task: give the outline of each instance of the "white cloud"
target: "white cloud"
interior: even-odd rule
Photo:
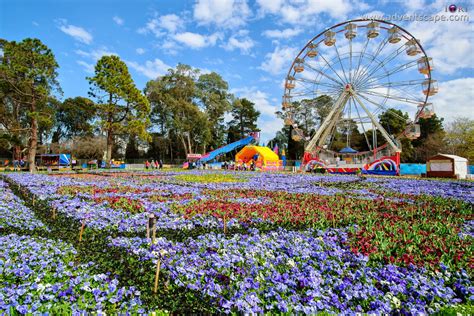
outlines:
[[[79,55],[85,57],[90,58],[95,61],[99,60],[102,56],[117,55],[119,55],[118,54],[110,50],[107,47],[103,46],[102,47],[95,49],[92,50],[88,52],[82,50],[78,50],[74,51]]]
[[[66,20],[62,19],[58,21],[60,21],[59,29],[66,34],[72,37],[76,40],[83,43],[88,44],[92,43],[93,37],[91,34],[81,27],[68,24]]]
[[[180,17],[174,14],[168,14],[170,15],[165,15],[160,17],[159,19],[159,23],[160,27],[172,33],[176,33],[176,32],[184,27],[184,20]]]
[[[205,25],[214,24],[220,27],[227,28],[233,28],[245,25],[246,21],[251,16],[251,11],[246,0],[198,0],[194,7],[194,17],[197,22]]]
[[[287,39],[295,36],[301,33],[303,29],[295,28],[286,28],[288,29],[280,30],[267,30],[262,33],[265,36],[269,38],[282,39]]]
[[[222,35],[219,33],[214,33],[210,35],[202,35],[197,33],[187,32],[179,33],[174,36],[175,40],[189,47],[194,49],[198,49],[203,48],[209,46],[213,46],[216,44],[217,40],[222,38]]]
[[[156,37],[160,37],[164,35],[165,34],[161,29],[159,20],[157,18],[153,18],[146,23],[145,27],[139,28],[138,31],[139,34],[146,34],[150,32],[154,34]]]
[[[277,131],[279,131],[283,126],[283,122],[275,116],[275,112],[279,110],[279,104],[269,101],[270,97],[267,93],[261,91],[255,88],[246,88],[233,89],[232,88],[230,92],[236,95],[241,98],[245,98],[254,103],[256,108],[261,114],[257,122],[258,127],[261,129],[260,135],[261,137],[261,142],[265,143],[274,137]]]
[[[461,78],[439,83],[439,92],[434,96],[430,98],[430,102],[433,102],[434,108],[437,115],[444,118],[446,122],[450,122],[455,118],[461,116],[469,117],[470,119],[474,119],[473,103],[474,97],[474,78],[471,77],[467,78]]]
[[[141,55],[145,53],[147,51],[145,49],[141,48],[137,48],[136,51],[137,54]]]
[[[474,56],[472,46],[474,39],[474,34],[472,31],[473,26],[472,22],[453,21],[437,22],[439,23],[429,22],[417,21],[409,24],[407,28],[415,37],[419,39],[422,46],[427,50],[427,54],[432,58],[436,70],[433,74],[436,78],[437,72],[450,75],[455,73],[461,69],[470,69],[474,68]],[[452,14],[442,11],[436,13],[437,17],[446,16],[448,19]]]
[[[155,60],[151,61],[146,61],[144,65],[131,61],[126,61],[129,66],[145,76],[150,79],[155,79],[160,76],[165,74],[171,67],[163,62],[163,61],[157,58]]]
[[[122,25],[124,24],[124,20],[118,16],[114,16],[113,19],[114,22],[118,25]]]
[[[366,4],[367,3],[347,0],[299,0],[295,1],[289,0],[257,0],[257,4],[259,5],[259,12],[261,16],[268,14],[273,14],[278,16],[281,22],[302,25],[314,24],[316,15],[323,13],[327,14],[333,18],[339,20],[347,17],[349,13],[355,10],[366,10],[370,7]]]
[[[286,71],[291,64],[296,55],[297,52],[295,48],[287,47],[279,48],[281,47],[276,47],[273,53],[268,53],[265,57],[265,61],[261,64],[260,69],[270,73],[271,74],[276,75],[280,74],[284,71]]]
[[[252,47],[254,47],[255,43],[248,35],[248,31],[244,30],[242,30],[237,33],[233,35],[229,38],[227,44],[221,46],[226,50],[232,51],[238,49],[240,50],[242,54],[249,54]]]
[[[94,65],[86,62],[82,60],[78,60],[77,63],[78,64],[82,66],[87,73],[94,73]]]
[[[425,1],[423,0],[412,0],[408,1],[402,1],[401,4],[405,6],[407,9],[411,11],[422,10],[426,7]]]
[[[263,13],[274,13],[272,14],[278,13],[278,12],[282,6],[285,1],[283,0],[258,0],[256,1],[260,8],[262,12],[263,10]]]

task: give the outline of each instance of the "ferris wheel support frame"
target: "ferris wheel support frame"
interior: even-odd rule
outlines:
[[[371,120],[372,122],[379,130],[385,138],[389,144],[395,152],[401,152],[401,150],[395,143],[392,138],[382,126],[374,117],[372,114],[361,101],[355,93],[351,96],[358,102],[361,107],[367,114]]]
[[[347,91],[343,91],[337,100],[336,99],[335,105],[331,111],[320,126],[308,144],[305,148],[305,152],[313,152],[315,148],[321,145],[325,140],[321,136],[325,135],[327,139],[327,133],[323,133],[331,129],[327,127],[333,126],[337,121],[337,117],[336,112],[340,112],[343,108],[349,98],[349,94]]]

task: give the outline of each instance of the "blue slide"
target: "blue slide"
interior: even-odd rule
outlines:
[[[207,162],[211,161],[215,159],[219,156],[225,154],[241,147],[243,147],[253,142],[256,139],[252,136],[247,136],[249,137],[244,138],[232,143],[228,144],[210,152],[203,156],[199,161],[202,162]]]

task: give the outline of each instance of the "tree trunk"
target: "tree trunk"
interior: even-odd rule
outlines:
[[[30,173],[34,173],[36,171],[35,160],[37,146],[38,136],[38,124],[36,116],[36,101],[34,97],[33,98],[31,105],[31,111],[33,116],[31,120],[31,134],[28,151],[28,155],[29,169]]]
[[[188,151],[187,147],[186,142],[183,136],[180,136],[185,152],[185,158],[187,158]]]
[[[193,151],[190,138],[190,133],[188,133],[187,136],[188,147],[188,151],[189,153],[193,153]]]
[[[107,148],[106,161],[106,165],[109,169],[110,167],[110,163],[112,154],[113,140],[113,134],[111,129],[108,129],[107,132]]]
[[[20,160],[21,158],[21,146],[17,145],[14,145],[13,148],[13,159],[16,160]]]

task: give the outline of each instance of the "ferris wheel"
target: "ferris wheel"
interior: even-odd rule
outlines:
[[[432,79],[433,64],[418,40],[400,26],[381,20],[356,19],[335,25],[323,31],[308,42],[298,54],[291,65],[285,80],[285,89],[282,103],[284,122],[292,127],[292,137],[294,141],[306,141],[305,152],[314,155],[333,151],[335,135],[339,135],[339,147],[341,143],[341,134],[347,148],[351,148],[354,134],[364,138],[369,152],[376,152],[380,144],[393,153],[401,152],[400,137],[415,139],[420,136],[419,118],[430,118],[434,113],[433,105],[429,101],[429,97],[439,92],[437,81]],[[382,126],[378,118],[384,112],[405,122],[407,128],[397,136]],[[309,111],[316,111],[315,115],[318,119],[313,130],[300,126],[302,113]],[[410,113],[412,118],[407,118],[394,109]]]

